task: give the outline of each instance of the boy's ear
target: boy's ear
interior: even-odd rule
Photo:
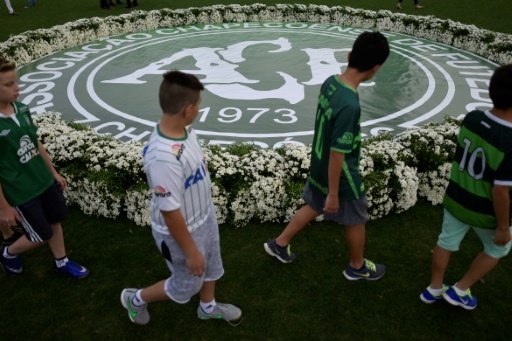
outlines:
[[[184,114],[187,118],[188,117],[193,113],[194,107],[194,105],[193,104],[189,104],[185,107]]]

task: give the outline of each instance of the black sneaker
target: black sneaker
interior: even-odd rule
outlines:
[[[295,254],[291,252],[291,246],[289,245],[286,247],[282,247],[277,244],[275,240],[276,239],[274,239],[264,243],[264,248],[266,252],[270,255],[275,257],[280,261],[283,263],[290,263],[295,260],[296,256]]]
[[[343,272],[343,274],[346,279],[354,281],[355,280],[365,279],[366,280],[377,280],[384,276],[385,272],[385,265],[377,264],[369,260],[364,259],[364,266],[360,269],[354,269],[348,264]]]

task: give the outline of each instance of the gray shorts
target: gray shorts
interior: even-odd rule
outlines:
[[[172,300],[178,303],[183,304],[188,302],[190,298],[199,292],[204,282],[215,281],[222,277],[224,273],[220,250],[220,242],[219,233],[215,210],[213,204],[205,223],[199,227],[190,234],[198,249],[205,258],[205,271],[202,277],[194,276],[190,273],[186,265],[186,258],[183,252],[172,236],[160,233],[153,230],[153,236],[156,244],[166,261],[166,263],[171,272],[171,276],[165,281],[165,290],[168,297]]]
[[[321,214],[324,214],[324,219],[332,221],[344,225],[350,225],[365,224],[368,220],[368,203],[365,195],[358,199],[348,200],[340,200],[338,211],[334,214],[324,213],[323,210],[325,203],[325,198],[312,190],[309,182],[306,182],[304,189],[303,198],[306,204]]]

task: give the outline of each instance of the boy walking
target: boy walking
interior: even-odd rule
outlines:
[[[148,303],[167,300],[172,300],[181,304],[187,303],[198,292],[200,300],[196,315],[201,319],[223,319],[234,326],[241,321],[242,311],[233,305],[215,302],[215,283],[224,273],[221,257],[219,234],[215,210],[211,197],[211,183],[203,153],[194,132],[189,126],[197,116],[200,103],[200,92],[205,88],[195,76],[177,71],[171,71],[164,74],[159,93],[160,104],[163,114],[143,152],[144,166],[149,186],[153,192],[151,204],[151,221],[153,237],[172,274],[168,279],[162,280],[144,289],[126,288],[121,292],[121,303],[128,312],[129,319],[134,323],[144,325],[149,322]]]
[[[468,113],[463,120],[458,137],[455,158],[452,164],[450,180],[444,198],[444,216],[442,229],[432,255],[432,271],[430,285],[421,293],[420,298],[425,303],[433,303],[443,298],[450,304],[469,310],[476,309],[477,299],[471,294],[470,287],[494,268],[500,260],[510,252],[511,244],[511,209],[510,192],[512,185],[512,64],[499,67],[490,79],[489,94],[494,106],[491,110],[484,112],[477,110]],[[443,284],[444,276],[452,252],[458,251],[460,244],[470,228],[474,230],[483,244],[483,251],[478,254],[463,277],[451,287]]]
[[[0,226],[5,237],[12,235],[8,228],[21,224],[24,234],[14,241],[10,241],[0,248],[0,264],[5,271],[10,274],[18,274],[22,272],[22,263],[19,255],[47,242],[55,259],[55,270],[75,278],[82,278],[88,275],[89,270],[67,258],[66,253],[62,228],[60,223],[67,214],[67,209],[62,191],[67,187],[66,181],[55,169],[43,145],[37,139],[37,127],[33,124],[29,108],[16,100],[19,95],[15,63],[0,58],[0,215]]]
[[[367,211],[368,206],[361,177],[359,173],[359,162],[361,146],[361,129],[360,125],[361,113],[357,88],[361,82],[371,79],[389,56],[389,46],[386,38],[380,32],[365,32],[358,36],[348,57],[348,67],[342,74],[329,77],[322,85],[317,108],[314,138],[312,146],[310,175],[304,187],[304,198],[306,205],[299,209],[286,227],[277,238],[263,244],[267,253],[284,263],[292,262],[296,256],[290,250],[290,242],[305,226],[322,213],[326,219],[345,225],[345,236],[347,241],[350,260],[342,274],[349,280],[377,280],[385,274],[385,267],[364,258],[365,232],[365,224],[368,219]]]

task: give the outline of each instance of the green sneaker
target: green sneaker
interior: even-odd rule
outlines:
[[[208,314],[203,311],[203,309],[199,306],[197,310],[197,314],[199,319],[204,319],[202,320],[211,319],[222,319],[228,322],[230,325],[235,326],[241,323],[242,319],[242,311],[237,307],[231,304],[217,303],[212,313]]]
[[[145,325],[149,323],[150,319],[150,315],[147,308],[147,304],[141,307],[137,307],[132,304],[132,300],[135,294],[138,289],[134,288],[125,288],[121,293],[120,301],[123,306],[128,312],[128,317],[133,323],[141,325]]]

